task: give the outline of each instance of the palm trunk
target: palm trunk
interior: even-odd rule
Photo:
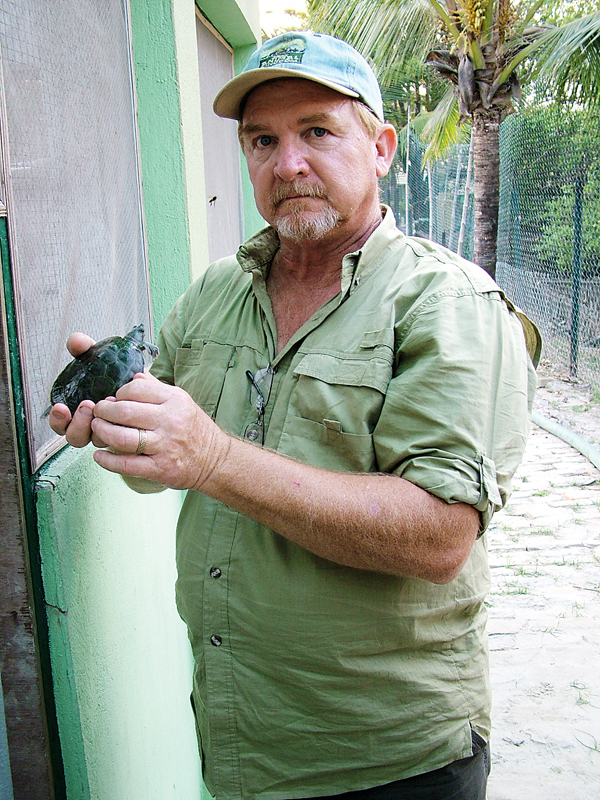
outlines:
[[[473,126],[472,130],[473,142],[474,196],[474,255],[473,260],[493,277],[495,277],[499,202],[499,143],[500,111],[495,109],[488,110],[478,109],[473,113]]]

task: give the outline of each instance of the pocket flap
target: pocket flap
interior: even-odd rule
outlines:
[[[378,330],[365,332],[362,340],[360,344],[361,349],[371,349],[382,346],[385,346],[393,350],[394,346],[394,331],[388,328]]]
[[[373,388],[385,394],[391,377],[391,350],[390,352],[390,360],[374,357],[367,358],[363,357],[346,358],[324,353],[313,353],[305,355],[294,370],[294,374],[315,378],[329,384],[336,384],[352,386],[365,386]]]

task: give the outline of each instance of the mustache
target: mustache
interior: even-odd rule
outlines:
[[[313,185],[301,183],[292,183],[290,184],[284,184],[276,188],[270,195],[270,202],[272,207],[275,208],[285,200],[291,197],[296,197],[300,196],[305,197],[328,199],[327,194],[321,187]]]

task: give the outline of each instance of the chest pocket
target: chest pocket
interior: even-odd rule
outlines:
[[[227,371],[233,362],[234,353],[235,349],[233,345],[193,340],[190,347],[177,348],[174,371],[175,384],[186,390],[208,415],[214,418],[222,393]]]
[[[366,346],[361,352],[350,354],[338,354],[331,352],[309,353],[303,356],[294,369],[296,385],[293,391],[281,445],[289,449],[288,454],[324,468],[363,471],[373,471],[376,467],[372,434],[381,413],[387,388],[392,376],[393,356],[391,348],[384,346]]]
[[[392,373],[392,353],[385,348],[384,357],[379,353],[362,353],[357,357],[343,357],[322,353],[307,354],[294,369],[294,374],[298,377],[294,406],[300,416],[322,423],[326,420],[338,421],[344,433],[367,434],[372,432],[378,419]]]

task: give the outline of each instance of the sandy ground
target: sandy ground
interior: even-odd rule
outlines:
[[[550,362],[544,360],[538,368],[538,389],[535,404],[536,410],[548,418],[570,429],[587,440],[600,450],[600,391],[594,392],[591,386],[575,378],[571,378],[568,373],[554,368]]]
[[[491,750],[493,762],[487,800],[600,800],[600,472],[571,446],[534,425],[523,463],[515,477],[513,495],[506,509],[496,516],[488,534],[493,587],[489,597],[491,669],[494,698]],[[600,403],[594,402],[590,388],[552,371],[551,365],[542,365],[535,410],[580,434],[600,449]]]

